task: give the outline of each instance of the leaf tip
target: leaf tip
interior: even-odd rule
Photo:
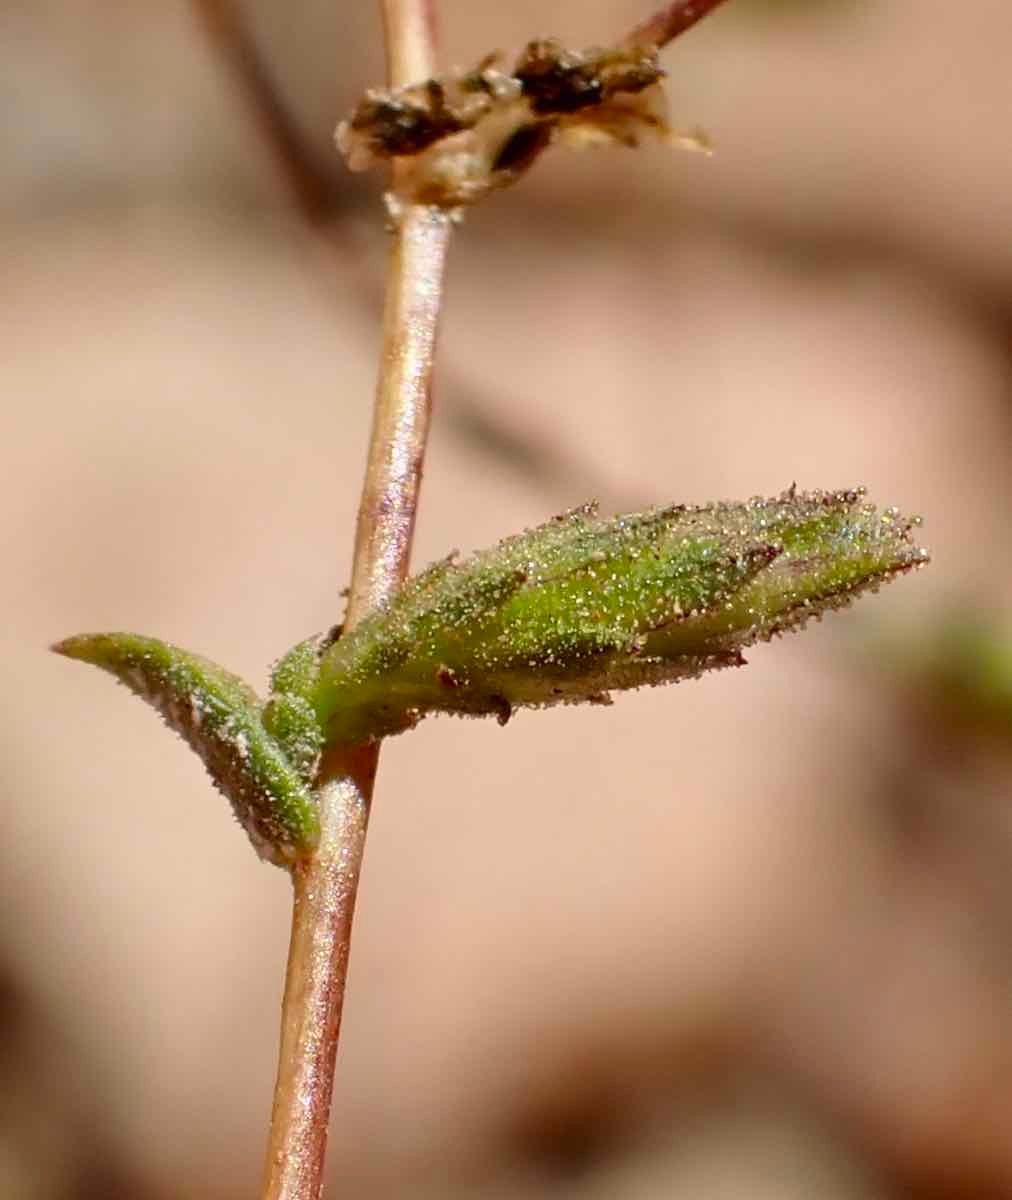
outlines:
[[[95,635],[72,635],[51,643],[48,648],[52,652],[61,656],[81,661],[88,661],[90,657],[89,646],[95,639]]]

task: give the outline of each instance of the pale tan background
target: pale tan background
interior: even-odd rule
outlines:
[[[526,184],[471,215],[453,247],[433,436],[415,562],[480,545],[595,494],[607,507],[866,483],[877,499],[923,512],[933,567],[797,640],[754,652],[749,669],[619,701],[612,709],[523,715],[507,728],[438,720],[385,748],[361,898],[333,1118],[331,1194],[351,1197],[771,1200],[1012,1197],[1012,816],[1007,748],[932,718],[892,666],[903,629],[916,641],[945,605],[1012,610],[1009,516],[1012,413],[1012,13],[1006,0],[735,0],[665,53],[675,116],[710,132],[718,155],[552,155]],[[338,618],[368,428],[383,261],[377,179],[349,178],[330,152],[334,121],[382,71],[378,20],[368,3],[249,4],[262,52],[331,180],[336,259],[314,249],[187,5],[7,0],[0,10],[0,237],[4,720],[0,860],[0,1198],[236,1199],[256,1195],[269,1102],[288,914],[286,878],[257,861],[190,754],[108,678],[44,654],[47,642],[76,630],[130,628],[180,641],[263,683],[266,664],[296,639]],[[600,42],[644,15],[632,0],[444,2],[446,61],[465,63],[539,33]]]

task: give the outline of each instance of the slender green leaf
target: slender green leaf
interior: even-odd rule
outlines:
[[[305,781],[261,721],[261,703],[253,691],[240,679],[211,662],[153,638],[124,633],[73,636],[52,647],[57,653],[102,667],[157,709],[170,727],[182,736],[202,759],[214,783],[228,799],[261,858],[288,867],[314,844],[319,834],[315,803]]]

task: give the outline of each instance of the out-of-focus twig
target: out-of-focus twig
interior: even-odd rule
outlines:
[[[317,162],[308,142],[274,84],[236,0],[192,0],[195,11],[212,46],[238,87],[239,96],[265,147],[271,155],[278,175],[289,191],[301,216],[313,227],[325,225],[334,207],[332,184]]]

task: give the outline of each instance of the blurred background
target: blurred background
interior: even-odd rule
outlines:
[[[875,500],[922,513],[934,565],[798,638],[752,651],[748,668],[594,709],[521,714],[510,726],[437,720],[384,747],[359,908],[332,1124],[330,1193],[367,1199],[885,1200],[1012,1197],[1012,85],[1007,0],[734,0],[664,52],[674,123],[707,130],[715,157],[663,151],[549,154],[527,181],[470,213],[454,242],[415,564],[481,545],[594,496],[607,510],[865,483]],[[385,258],[379,176],[349,176],[331,148],[334,123],[383,72],[379,19],[371,4],[244,0],[232,29],[221,5],[4,0],[0,9],[0,412],[5,694],[0,874],[0,1196],[30,1200],[232,1200],[257,1194],[269,1113],[289,912],[286,877],[257,861],[193,757],[110,679],[46,654],[49,641],[78,630],[134,629],[182,642],[263,685],[268,661],[340,616],[370,418]],[[441,0],[447,66],[552,33],[577,46],[609,41],[647,13],[631,0]],[[250,100],[257,87],[278,105],[268,121]]]

